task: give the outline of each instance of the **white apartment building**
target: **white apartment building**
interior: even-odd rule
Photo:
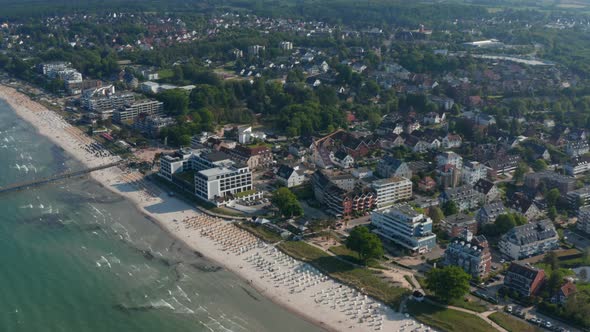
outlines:
[[[222,205],[232,196],[241,193],[253,190],[252,179],[252,173],[248,166],[234,163],[226,153],[206,149],[200,150],[183,149],[172,154],[162,156],[160,160],[160,170],[158,174],[170,181],[181,185],[186,188],[186,182],[192,181],[194,185],[194,195],[202,199],[209,201],[218,205]],[[182,177],[182,172],[188,172],[184,175],[192,176],[192,178]]]
[[[148,116],[155,115],[162,115],[164,110],[163,103],[155,100],[147,100],[134,103],[123,108],[119,108],[113,112],[113,119],[115,122],[132,124],[140,115],[144,115]]]
[[[432,231],[433,222],[429,217],[417,212],[410,206],[406,204],[399,204],[386,209],[372,212],[371,217],[371,224],[376,227],[375,232],[381,236],[398,244],[414,252],[422,253],[430,251],[436,244],[436,236]]]
[[[507,233],[502,236],[498,246],[501,253],[513,260],[519,260],[533,256],[542,254],[550,250],[556,249],[559,245],[559,239],[558,234],[550,220],[537,222],[515,227]]]
[[[461,174],[461,179],[463,184],[468,184],[472,185],[476,183],[479,179],[485,179],[487,176],[487,167],[481,163],[474,161],[469,161],[464,163]]]
[[[453,165],[456,169],[461,170],[463,165],[463,158],[459,155],[456,153],[452,151],[446,151],[436,156],[436,159],[437,167],[441,167],[448,164]]]
[[[381,208],[389,206],[399,201],[410,199],[412,196],[412,182],[406,178],[394,176],[386,179],[377,180],[371,183],[371,186],[376,193],[377,197],[376,202],[376,207]]]
[[[586,234],[590,234],[590,207],[581,207],[578,211],[578,217],[577,224],[576,224],[578,229],[586,233]]]

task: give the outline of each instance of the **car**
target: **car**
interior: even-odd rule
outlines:
[[[500,262],[502,264],[503,264],[507,261],[505,259],[501,259]]]
[[[512,306],[507,306],[506,309],[507,312],[512,313],[513,311],[513,310]]]
[[[551,329],[552,325],[553,324],[549,321],[545,321],[543,325],[545,327],[549,329]]]

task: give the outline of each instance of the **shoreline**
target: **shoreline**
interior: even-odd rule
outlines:
[[[304,286],[299,284],[303,277],[310,277],[309,271],[302,272],[302,268],[308,269],[307,264],[299,262],[277,268],[293,280],[292,287],[280,286],[275,272],[271,273],[252,262],[252,257],[262,257],[265,262],[274,260],[275,267],[278,259],[287,259],[271,250],[272,246],[264,246],[253,235],[240,233],[232,223],[208,216],[186,203],[174,197],[170,197],[163,191],[142,179],[136,174],[123,171],[117,167],[90,173],[91,178],[110,191],[130,201],[138,210],[171,236],[181,241],[191,250],[201,253],[205,258],[231,272],[273,303],[326,331],[370,331],[381,330],[381,326],[371,317],[371,325],[363,319],[356,319],[362,309],[369,312],[368,307],[357,307],[357,301],[349,303],[352,309],[344,309],[348,302],[336,303],[336,292],[347,291],[349,287],[332,280],[315,279],[313,270],[309,283]],[[70,125],[57,114],[9,86],[0,85],[0,99],[4,100],[20,118],[34,126],[39,134],[48,138],[72,157],[88,167],[93,167],[119,160],[116,156],[95,156],[85,147],[94,141],[76,128]],[[381,304],[364,297],[363,304],[371,302],[371,315],[378,310],[384,330],[392,330],[415,325],[415,321]],[[237,241],[248,241],[251,245],[246,249],[241,246],[237,252],[237,244],[226,244],[228,233],[240,237]],[[226,233],[216,234],[211,232],[210,227],[221,230]],[[326,289],[334,294],[328,297]],[[333,305],[329,306],[328,302],[333,299]],[[356,315],[351,311],[358,311]],[[280,284],[284,284],[281,278]]]

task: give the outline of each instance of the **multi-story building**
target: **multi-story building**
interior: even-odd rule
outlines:
[[[102,114],[106,112],[112,114],[114,110],[125,107],[127,105],[132,105],[135,100],[135,95],[132,93],[115,93],[114,92],[104,94],[103,89],[107,87],[96,89],[92,89],[84,91],[80,101],[81,101],[83,107],[89,111]]]
[[[567,141],[565,151],[568,156],[573,157],[577,157],[587,153],[590,151],[590,147],[588,143],[584,140],[578,140],[574,141]]]
[[[489,160],[484,164],[489,167],[488,174],[491,178],[496,178],[499,176],[510,174],[514,172],[518,166],[518,164],[521,160],[520,156],[516,155],[507,155],[505,154]]]
[[[460,181],[460,169],[456,168],[455,166],[450,164],[446,164],[436,169],[436,174],[439,185],[443,188],[454,188],[458,186]]]
[[[512,262],[507,271],[504,280],[504,286],[509,289],[516,292],[521,296],[527,297],[535,295],[541,287],[545,279],[545,275],[544,270],[520,263]]]
[[[504,214],[507,212],[502,202],[498,201],[500,202],[495,202],[483,205],[478,211],[476,215],[476,219],[480,225],[491,223],[493,223],[499,215]]]
[[[483,201],[483,195],[477,191],[471,186],[467,185],[454,188],[448,188],[443,191],[439,197],[441,205],[449,201],[453,201],[461,211],[474,209],[480,205]]]
[[[590,186],[587,186],[582,188],[572,191],[567,194],[567,199],[570,206],[574,208],[578,208],[590,205]]]
[[[547,189],[551,189],[556,188],[564,195],[575,189],[576,182],[575,178],[562,175],[558,173],[551,171],[542,171],[544,172],[531,173],[527,174],[525,178],[525,185],[529,190],[536,191],[541,183],[544,183]]]
[[[374,211],[371,216],[371,224],[375,226],[375,232],[379,235],[404,247],[416,253],[423,253],[431,250],[436,244],[436,235],[432,233],[432,220],[423,214],[416,212],[409,204],[399,204],[383,210]]]
[[[151,116],[145,116],[141,115],[143,116],[139,116],[133,124],[133,128],[145,134],[150,137],[155,138],[159,136],[161,130],[166,127],[170,126],[176,123],[174,119],[169,117]]]
[[[484,196],[484,204],[490,203],[495,200],[500,196],[500,192],[496,185],[493,182],[486,179],[480,179],[474,184],[474,189],[479,192]]]
[[[590,234],[590,207],[581,207],[578,211],[577,228],[582,231],[588,234]]]
[[[446,151],[436,156],[436,161],[437,167],[441,167],[448,164],[452,165],[458,169],[461,170],[463,165],[463,158],[459,155],[456,153],[452,151]]]
[[[393,204],[399,201],[410,199],[412,196],[412,182],[406,178],[394,176],[389,178],[377,180],[372,182],[371,185],[376,194],[376,204],[377,208],[382,208]]]
[[[289,41],[283,41],[279,43],[279,48],[282,50],[292,50],[293,48],[293,43]]]
[[[483,235],[474,237],[472,232],[466,230],[460,234],[460,236],[452,241],[447,247],[444,254],[444,264],[446,265],[459,266],[460,267],[474,278],[483,278],[490,273],[492,258],[487,239]]]
[[[574,158],[566,163],[564,166],[564,169],[568,175],[572,176],[576,176],[584,173],[590,171],[590,158],[586,157],[581,157],[577,158]]]
[[[352,175],[336,174],[332,174],[318,170],[310,177],[316,200],[325,206],[325,211],[330,214],[340,217],[349,215],[355,212],[360,212],[370,210],[375,207],[376,195],[372,190],[366,190],[355,185],[355,179]]]
[[[269,148],[265,146],[249,147],[238,145],[233,149],[225,148],[221,148],[221,150],[229,155],[236,162],[245,164],[251,169],[258,169],[267,168],[272,166],[274,161],[272,152]]]
[[[161,116],[164,110],[163,103],[155,100],[147,100],[134,103],[118,109],[113,112],[113,120],[118,123],[133,124],[140,115],[151,116]]]
[[[459,236],[464,230],[468,230],[473,234],[477,234],[478,230],[478,224],[474,217],[467,214],[460,213],[448,216],[444,218],[441,222],[441,227],[450,238],[454,238]]]
[[[391,156],[386,156],[377,164],[376,171],[377,175],[384,178],[388,178],[394,176],[403,177],[408,179],[412,179],[412,171],[409,167],[407,163],[399,159],[395,158]]]
[[[252,56],[256,56],[260,54],[260,52],[264,51],[265,50],[265,46],[257,45],[250,45],[252,46],[248,46],[248,54]]]
[[[461,172],[461,179],[463,184],[467,184],[474,185],[478,180],[487,178],[487,167],[481,163],[474,161],[466,161],[463,165]]]
[[[499,243],[499,249],[501,253],[513,260],[518,260],[533,256],[538,255],[557,248],[559,240],[558,234],[550,220],[531,223],[515,227],[507,233],[503,235]]]
[[[195,196],[213,203],[217,205],[222,205],[229,200],[238,196],[242,193],[247,193],[246,199],[250,196],[255,196],[252,185],[252,173],[246,165],[235,163],[225,153],[203,149],[204,150],[194,150],[184,149],[176,152],[170,155],[163,155],[160,160],[160,166],[159,175],[179,185],[188,190],[192,190]]]

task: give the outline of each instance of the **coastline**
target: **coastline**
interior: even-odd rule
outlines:
[[[116,167],[91,173],[91,177],[107,189],[131,201],[137,209],[158,224],[160,228],[186,244],[191,250],[201,253],[204,257],[237,275],[269,300],[323,329],[330,331],[356,331],[397,330],[410,324],[414,325],[416,321],[407,318],[382,304],[377,305],[382,316],[382,326],[354,321],[351,314],[343,310],[345,303],[337,305],[335,298],[333,307],[318,301],[318,297],[314,300],[314,295],[324,296],[324,290],[339,288],[338,292],[350,288],[331,280],[310,286],[304,291],[289,291],[288,287],[278,286],[278,282],[272,280],[267,271],[263,271],[254,265],[250,265],[247,256],[255,254],[270,260],[277,256],[267,248],[258,247],[249,249],[248,253],[240,254],[231,253],[226,246],[222,245],[219,238],[203,235],[203,226],[189,227],[184,221],[211,218],[177,198],[170,197],[160,190],[151,190],[147,183],[142,189],[127,179],[137,179],[137,174],[127,173]],[[78,129],[70,125],[54,112],[47,109],[11,87],[0,85],[0,98],[6,102],[20,118],[32,125],[42,135],[49,139],[87,167],[93,167],[119,160],[116,156],[96,157],[84,147],[94,141]],[[285,272],[297,278],[302,276],[298,270],[290,271],[288,266]],[[212,220],[223,227],[238,228],[227,222]],[[295,268],[301,268],[304,264],[300,264]]]

